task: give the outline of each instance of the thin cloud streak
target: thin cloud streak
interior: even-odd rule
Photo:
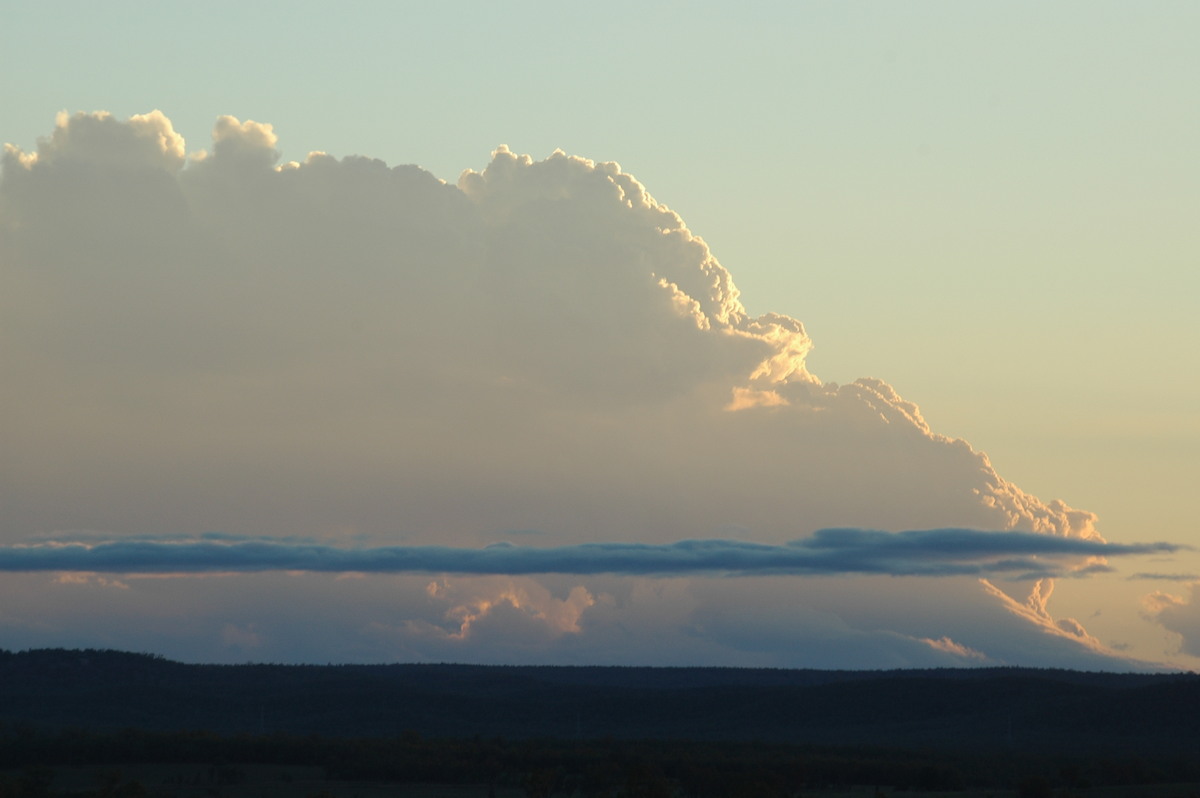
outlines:
[[[1122,544],[1021,532],[956,529],[913,530],[897,533],[855,529],[824,529],[805,539],[782,545],[716,539],[686,540],[668,544],[594,543],[541,548],[498,544],[479,549],[438,546],[397,546],[349,549],[319,544],[254,540],[226,543],[210,539],[184,542],[129,540],[99,543],[65,542],[0,547],[0,572],[77,571],[112,573],[178,573],[292,571],[335,573],[444,573],[490,575],[568,574],[579,575],[677,576],[694,574],[735,576],[786,575],[887,574],[898,576],[1033,575],[1041,577],[1064,575],[1074,570],[1053,561],[1060,558],[1103,557],[1175,552],[1185,547],[1170,543]]]
[[[1190,573],[1167,573],[1145,572],[1138,572],[1127,577],[1127,581],[1154,580],[1160,581],[1193,582],[1200,581],[1200,574]]]

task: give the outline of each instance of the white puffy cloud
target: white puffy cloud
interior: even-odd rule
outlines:
[[[105,113],[79,113],[69,116],[64,112],[57,117],[55,129],[50,137],[41,141],[36,152],[22,159],[26,168],[36,163],[42,167],[52,167],[57,164],[71,164],[82,172],[99,169],[139,171],[148,168],[175,173],[184,166],[185,140],[174,130],[170,121],[161,111],[156,110],[147,114],[134,116],[122,122]]]
[[[331,544],[480,546],[531,529],[541,546],[629,542],[656,544],[726,536],[731,528],[762,544],[782,544],[830,527],[890,530],[956,528],[1038,533],[1098,541],[1093,514],[1029,495],[998,475],[982,452],[931,431],[916,407],[879,379],[823,384],[804,364],[812,343],[800,322],[779,312],[750,317],[728,272],[682,220],[617,165],[555,153],[540,162],[499,147],[486,167],[449,184],[418,168],[314,153],[302,163],[281,163],[272,126],[222,116],[208,152],[189,158],[167,118],[157,111],[125,122],[100,113],[63,116],[33,154],[8,146],[0,182],[0,350],[5,366],[0,494],[6,545],[65,530],[98,530],[110,539],[223,532],[266,537],[300,535]],[[229,576],[237,594],[258,583],[290,595],[269,613],[200,599],[206,579],[137,579],[111,613],[138,613],[134,598],[205,617],[212,639],[279,658],[329,659],[320,645],[354,658],[448,656],[469,660],[658,661],[664,639],[698,662],[808,663],[779,637],[820,636],[823,662],[897,662],[1020,661],[1020,637],[1046,638],[1044,614],[1022,614],[972,581],[868,583],[890,612],[871,622],[844,607],[811,608],[831,582],[791,580],[761,624],[745,597],[697,580],[674,598],[652,598],[642,580],[587,576],[543,593],[554,579],[521,577],[521,593],[480,577],[461,577],[461,595],[428,595],[414,577],[371,577],[352,591],[347,580]],[[28,599],[28,613],[0,617],[15,639],[69,644],[80,630],[67,606]],[[339,591],[370,593],[360,623],[320,625],[321,635],[300,620],[315,590],[328,599]],[[1008,620],[1003,644],[964,633],[945,604],[992,608]],[[1057,635],[1054,654],[1032,654],[1029,661],[1091,661],[1104,656],[1082,628]],[[67,588],[32,575],[13,581],[31,596]],[[455,613],[471,620],[457,638],[444,630]],[[930,606],[923,596],[935,592],[956,598]],[[904,618],[919,603],[925,616],[918,625]]]

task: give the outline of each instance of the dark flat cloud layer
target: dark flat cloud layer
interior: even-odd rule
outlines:
[[[118,541],[94,544],[63,543],[0,547],[0,570],[19,572],[56,570],[122,574],[286,571],[506,575],[564,574],[579,575],[609,574],[647,576],[726,575],[732,576],[787,575],[888,574],[896,576],[943,576],[1021,574],[1028,578],[1054,577],[1066,572],[1054,559],[1174,552],[1181,547],[1165,543],[1125,545],[1085,539],[1052,537],[1030,533],[945,529],[889,533],[869,530],[829,529],[784,546],[727,540],[687,540],[669,544],[595,543],[543,548],[497,544],[479,550],[436,546],[399,546],[351,549],[308,543],[252,541],[222,543],[201,541],[191,542]]]

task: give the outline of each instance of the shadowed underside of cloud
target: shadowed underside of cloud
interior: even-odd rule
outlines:
[[[669,544],[597,543],[541,548],[497,544],[479,550],[437,546],[402,546],[350,549],[307,543],[252,541],[226,543],[206,542],[117,541],[101,543],[48,543],[0,548],[0,571],[77,571],[119,573],[176,573],[286,571],[389,573],[444,573],[500,575],[564,574],[581,575],[609,574],[647,576],[888,574],[898,576],[1019,575],[1023,578],[1042,578],[1070,572],[1057,559],[1173,552],[1181,547],[1165,543],[1127,545],[1026,533],[950,529],[905,531],[896,534],[870,530],[820,529],[812,538],[780,546],[728,540],[687,540]],[[1095,572],[1094,563],[1076,571]]]

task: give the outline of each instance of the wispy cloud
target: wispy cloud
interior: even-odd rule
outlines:
[[[901,576],[1020,575],[1057,576],[1071,571],[1061,560],[1176,552],[1182,547],[1168,543],[1121,544],[1020,532],[959,529],[914,530],[896,533],[856,529],[824,529],[809,538],[782,545],[718,539],[681,541],[669,544],[591,543],[553,547],[517,546],[505,543],[479,548],[432,546],[392,546],[369,548],[345,548],[309,543],[205,539],[189,541],[120,540],[100,543],[60,542],[0,547],[0,570],[13,572],[44,571],[79,571],[117,573],[179,573],[280,571],[394,573],[634,575],[638,576],[705,574],[737,576],[770,575],[885,574]]]
[[[1138,572],[1126,577],[1129,581],[1140,580],[1173,581],[1178,582],[1200,582],[1200,575],[1192,573],[1168,573],[1146,572]]]

